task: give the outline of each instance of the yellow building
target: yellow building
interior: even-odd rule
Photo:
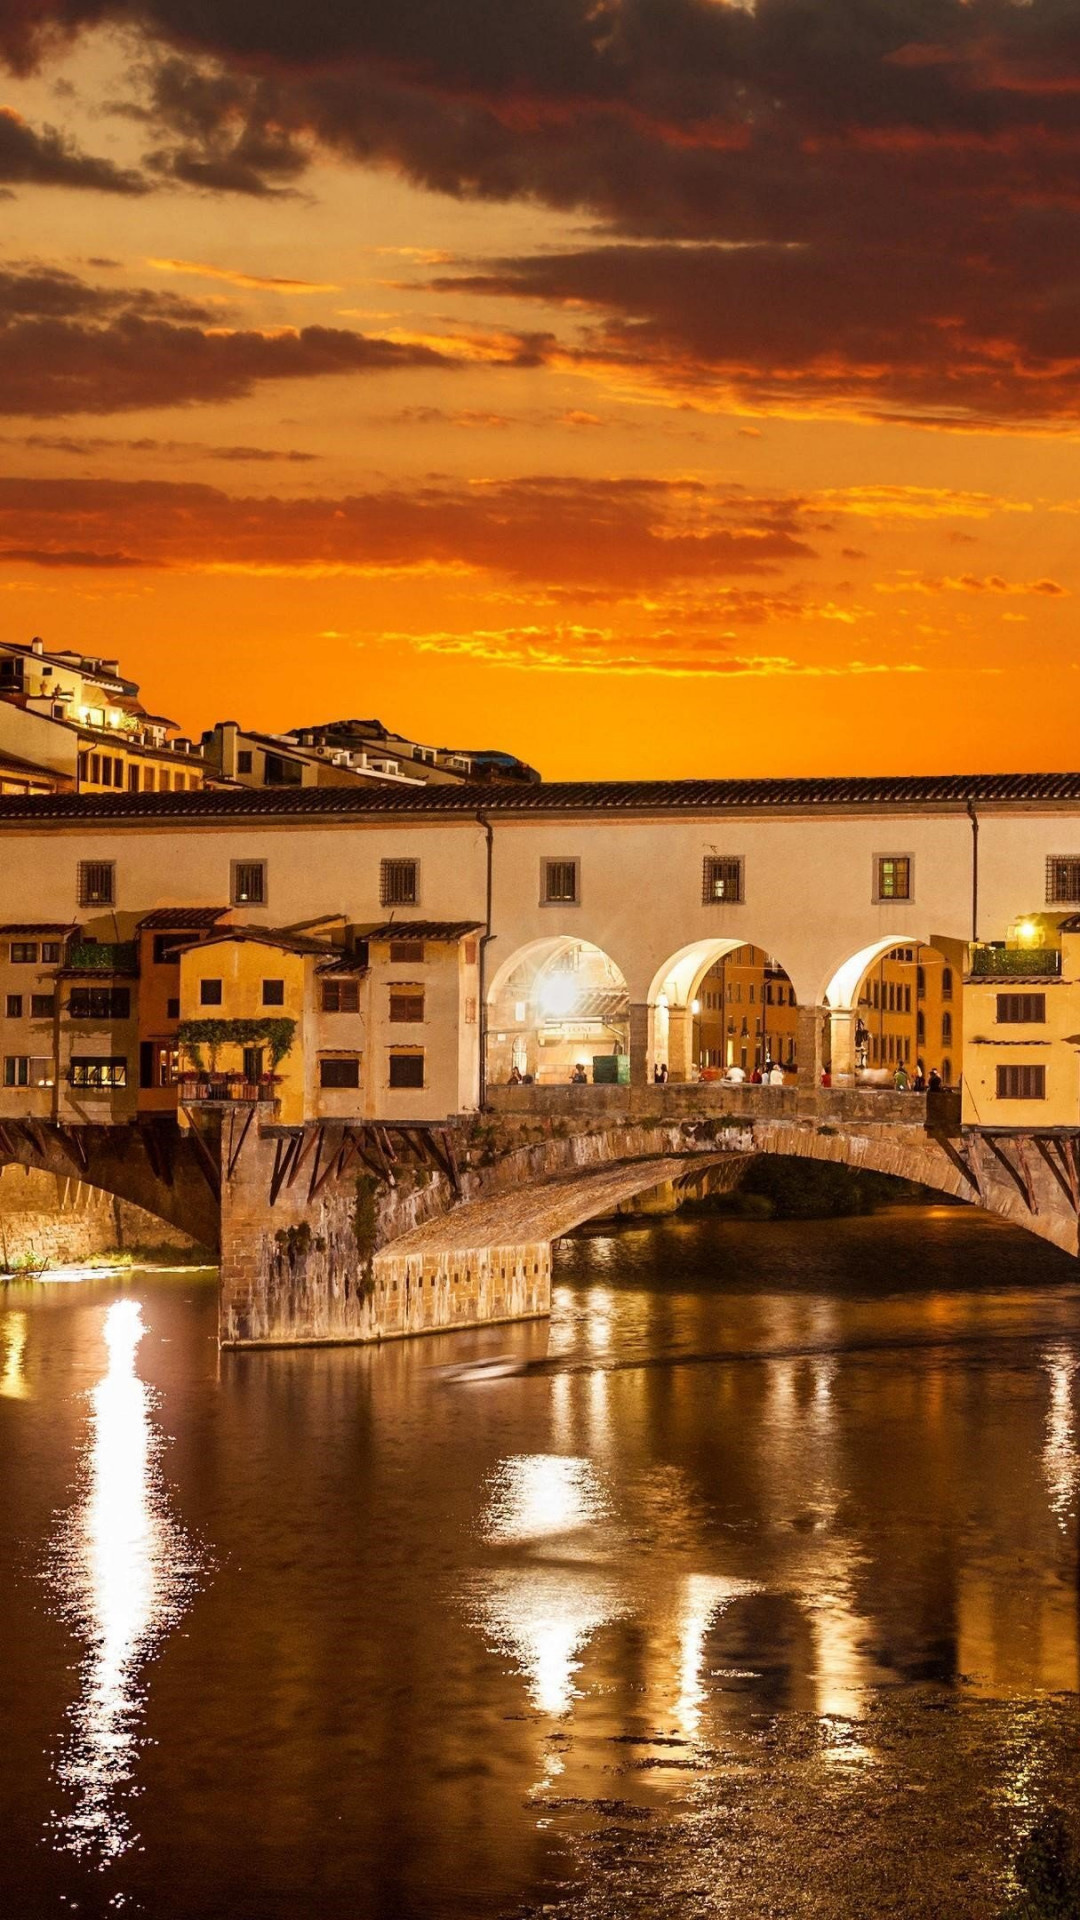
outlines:
[[[963,1007],[959,970],[952,960],[933,947],[918,945],[893,948],[876,961],[865,976],[860,990],[856,1031],[856,1068],[869,1077],[890,1078],[901,1064],[913,1075],[921,1065],[926,1075],[936,1069],[946,1087],[955,1083],[962,1058]]]
[[[973,946],[964,986],[965,1021],[963,1119],[965,1126],[1026,1130],[1080,1127],[1080,917],[1033,914],[1013,923],[1003,944]]]
[[[776,960],[756,946],[743,946],[716,963],[702,979],[694,1015],[694,1060],[703,1073],[722,1072],[735,1065],[748,1074],[775,1062],[791,1073],[797,1069],[797,1001],[791,982]]]

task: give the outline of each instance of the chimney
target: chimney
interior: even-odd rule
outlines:
[[[44,642],[42,638],[36,636],[31,639],[31,651],[36,655],[41,656],[44,652]]]

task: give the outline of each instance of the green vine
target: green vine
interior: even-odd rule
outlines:
[[[240,1047],[251,1047],[264,1044],[269,1048],[271,1067],[275,1069],[291,1050],[297,1024],[293,1018],[280,1016],[257,1019],[233,1019],[211,1018],[181,1021],[178,1028],[178,1042],[188,1053],[197,1072],[204,1072],[202,1048],[208,1049],[210,1072],[215,1072],[221,1047],[230,1044]]]

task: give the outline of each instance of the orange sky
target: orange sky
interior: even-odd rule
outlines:
[[[889,3],[701,0],[467,0],[434,12],[411,0],[288,7],[219,0],[211,27],[182,0],[112,10],[95,0],[1,3],[0,190],[6,190],[0,281],[0,582],[8,637],[119,655],[152,706],[196,731],[225,716],[270,729],[360,713],[443,745],[508,747],[555,777],[1061,767],[1076,765],[1079,309],[1080,21],[1060,0],[893,0]]]

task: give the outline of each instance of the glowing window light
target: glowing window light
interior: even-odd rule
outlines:
[[[1019,922],[1017,929],[1017,938],[1023,946],[1033,946],[1038,938],[1038,929],[1036,923],[1029,919]]]

